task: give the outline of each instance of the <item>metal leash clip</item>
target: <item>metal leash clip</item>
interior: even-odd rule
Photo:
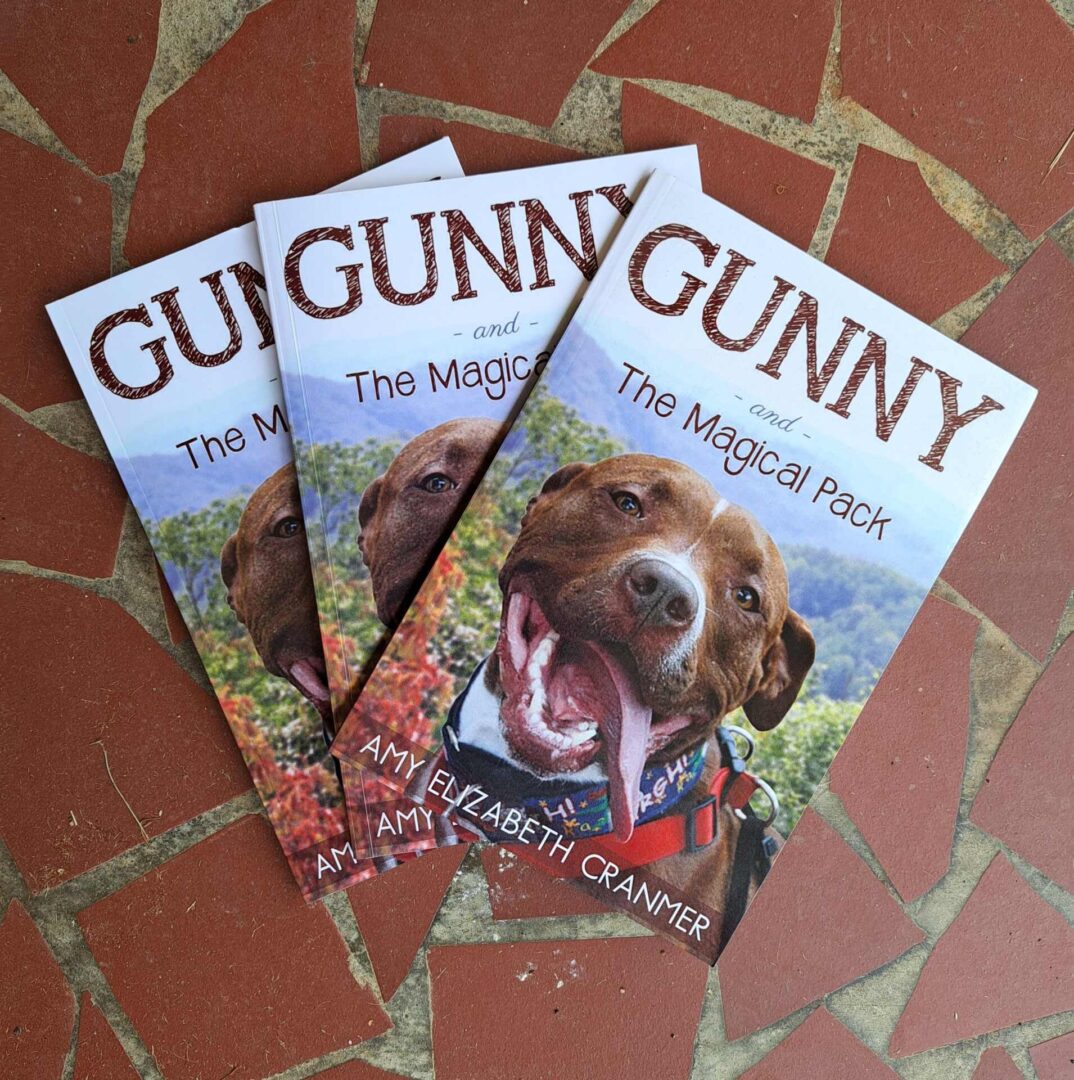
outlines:
[[[755,749],[755,741],[752,735],[744,729],[735,725],[727,724],[723,724],[723,729],[732,735],[741,738],[745,743],[747,748],[745,753],[739,755],[744,762],[748,762],[753,756]]]
[[[778,815],[780,809],[780,805],[777,797],[771,786],[761,778],[754,776],[753,779],[757,789],[763,793],[770,805],[770,810],[768,816],[763,820],[766,827],[772,824]]]

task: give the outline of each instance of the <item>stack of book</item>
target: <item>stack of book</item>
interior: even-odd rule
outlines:
[[[52,303],[47,309],[188,626],[299,886],[310,902],[449,843],[497,842],[714,963],[990,482],[1032,405],[1034,390],[701,192],[696,148],[681,147],[466,178],[447,139],[318,195],[255,206],[256,221]]]

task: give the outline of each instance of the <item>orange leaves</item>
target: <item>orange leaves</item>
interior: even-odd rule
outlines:
[[[348,719],[347,740],[386,729],[400,734],[420,745],[429,745],[434,731],[450,703],[454,682],[450,673],[441,668],[430,652],[429,644],[438,629],[452,591],[461,587],[463,576],[450,551],[446,549],[439,556],[433,569],[408,614],[408,619],[394,637],[379,665],[374,685],[365,689]]]
[[[265,735],[253,718],[254,701],[246,695],[234,695],[227,686],[221,688],[219,698],[230,726],[253,778],[266,804],[270,818],[285,850],[295,852],[343,832],[345,827],[341,808],[335,803],[326,805],[323,795],[336,789],[336,781],[320,762],[304,768],[284,768],[279,764]]]

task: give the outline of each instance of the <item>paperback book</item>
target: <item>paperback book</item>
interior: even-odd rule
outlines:
[[[327,747],[334,733],[289,433],[254,223],[247,224],[49,304],[48,311],[97,423],[147,533],[294,874],[308,900],[376,873],[361,828],[352,844],[338,773]],[[445,139],[340,185],[345,190],[459,177],[462,171],[450,142]]]
[[[651,178],[552,357],[369,680],[332,749],[350,763],[377,774],[553,874],[577,884],[713,963],[723,948],[981,498],[1031,407],[1035,390],[721,204],[660,171]]]
[[[525,389],[539,372],[645,178],[658,166],[699,187],[697,148],[684,147],[495,174],[374,194],[355,192],[262,204],[255,209],[292,430],[332,698],[345,711],[365,672],[403,611],[497,443]]]

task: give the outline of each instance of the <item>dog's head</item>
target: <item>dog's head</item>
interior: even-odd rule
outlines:
[[[247,628],[263,664],[270,673],[287,679],[313,704],[326,722],[330,722],[331,709],[305,532],[294,465],[287,464],[262,483],[251,496],[243,512],[236,532],[226,541],[221,552],[221,574],[227,589],[227,600],[239,621]]]
[[[721,497],[702,476],[679,462],[632,453],[591,465],[569,464],[551,476],[527,508],[520,534],[499,576],[504,598],[494,672],[504,697],[500,720],[511,753],[540,775],[564,774],[601,762],[608,775],[616,836],[628,838],[638,809],[640,775],[648,759],[669,760],[709,738],[724,716],[740,705],[755,728],[777,726],[795,699],[814,658],[814,641],[807,624],[789,607],[786,570],[774,542],[750,514]]]
[[[502,425],[489,419],[462,418],[443,423],[416,436],[401,449],[385,473],[374,480],[363,493],[358,514],[360,530],[359,547],[369,572],[379,620],[389,627],[397,623],[431,559],[436,555],[503,435]]]

